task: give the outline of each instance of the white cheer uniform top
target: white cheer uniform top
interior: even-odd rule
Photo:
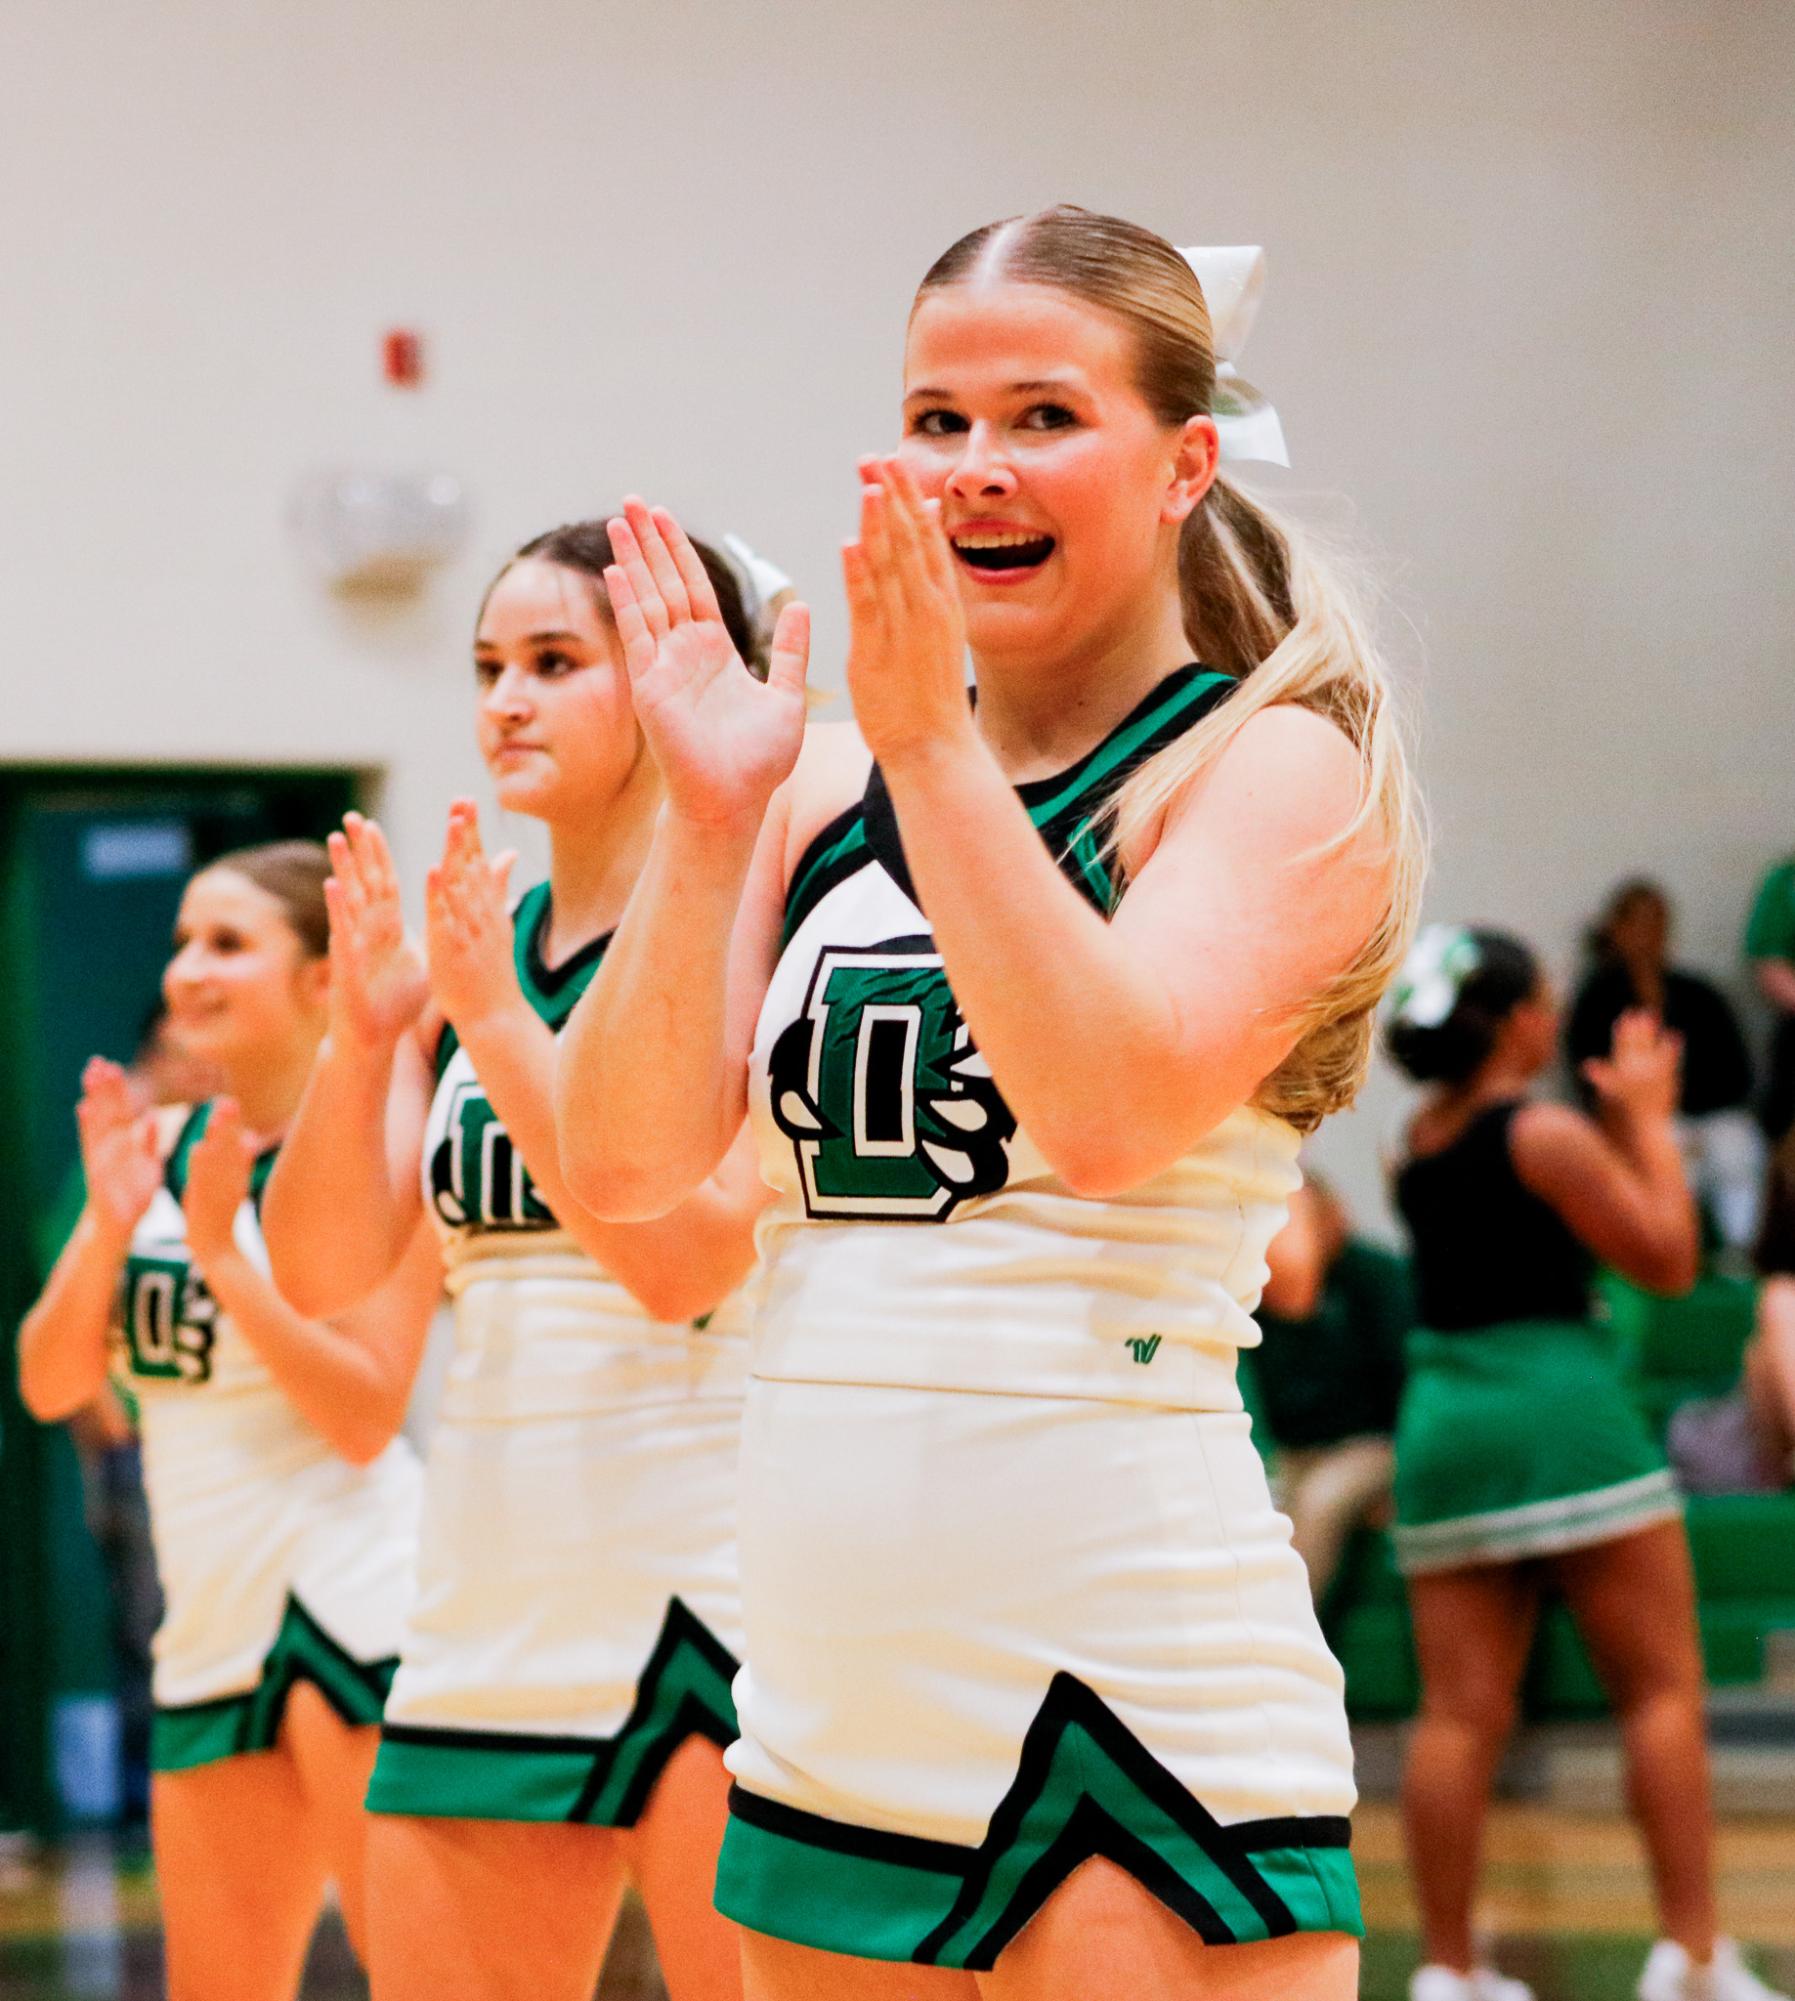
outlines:
[[[244,1690],[255,1684],[291,1596],[351,1658],[368,1663],[396,1655],[415,1551],[421,1474],[409,1445],[397,1438],[368,1466],[352,1466],[293,1406],[245,1335],[217,1305],[191,1258],[181,1202],[191,1150],[208,1123],[210,1106],[199,1106],[184,1121],[157,1191],[133,1235],[121,1283],[113,1353],[114,1378],[138,1410],[153,1538],[167,1609],[155,1643],[157,1704],[173,1708]],[[251,1192],[234,1221],[237,1245],[256,1270],[269,1272],[258,1207],[275,1155],[271,1149],[254,1165]]]
[[[737,1298],[727,1301],[702,1325],[657,1322],[563,1230],[542,1199],[451,1027],[445,1027],[436,1058],[438,1081],[427,1124],[422,1167],[425,1204],[442,1237],[449,1293],[455,1305],[455,1346],[439,1412],[442,1423],[492,1423],[741,1393],[747,1371],[743,1313]],[[515,959],[520,982],[531,1007],[558,1035],[599,967],[609,936],[593,941],[551,970],[541,956],[550,910],[547,883],[527,891],[514,913]]]
[[[762,1219],[753,1372],[756,1378],[1091,1398],[1220,1412],[1240,1410],[1235,1354],[1260,1339],[1252,1317],[1267,1273],[1266,1252],[1299,1182],[1296,1132],[1252,1107],[1238,1109],[1168,1171],[1114,1199],[1077,1196],[1055,1177],[1009,1109],[961,1019],[905,865],[894,811],[876,767],[861,799],[816,836],[789,889],[782,952],[761,1013],[752,1060],[750,1099],[764,1176],[780,1197]],[[1068,771],[1017,790],[1069,878],[1107,915],[1115,895],[1101,852],[1104,810],[1129,772],[1201,719],[1236,684],[1228,677],[1189,667],[1165,679],[1113,733]]]

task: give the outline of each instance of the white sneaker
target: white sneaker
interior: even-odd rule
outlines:
[[[1713,1958],[1706,1966],[1694,1963],[1684,1948],[1671,1940],[1659,1940],[1651,1950],[1637,1986],[1638,2001],[1789,2001],[1748,1969],[1734,1940],[1718,1940]]]
[[[1467,1975],[1442,1965],[1428,1964],[1417,1969],[1410,1979],[1409,2001],[1534,2001],[1532,1990],[1522,1981],[1505,1976],[1488,1967],[1476,1967]]]
[[[1528,1984],[1516,1978],[1503,1975],[1489,1966],[1478,1966],[1472,1973],[1472,1990],[1476,2001],[1534,2001],[1533,1991]]]

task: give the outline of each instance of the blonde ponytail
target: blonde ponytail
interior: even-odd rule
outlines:
[[[1179,557],[1187,636],[1199,661],[1240,677],[1239,692],[1129,776],[1115,802],[1108,839],[1124,874],[1149,845],[1170,807],[1258,713],[1278,703],[1311,708],[1337,726],[1360,754],[1361,786],[1359,810],[1328,846],[1343,846],[1371,824],[1390,859],[1390,890],[1378,923],[1353,962],[1304,1004],[1298,1045],[1260,1089],[1256,1103],[1304,1132],[1352,1101],[1366,1073],[1374,1034],[1374,1010],[1406,954],[1418,914],[1426,849],[1420,813],[1391,687],[1342,563],[1322,554],[1238,489],[1220,481],[1186,525]]]

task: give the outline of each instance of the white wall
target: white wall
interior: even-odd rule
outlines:
[[[1583,913],[1618,872],[1651,868],[1680,896],[1688,954],[1730,970],[1753,871],[1795,840],[1790,332],[1795,9],[1684,0],[1599,0],[1557,11],[1512,0],[1142,0],[1096,12],[1071,0],[919,0],[899,10],[780,0],[756,9],[588,0],[323,0],[252,7],[218,0],[12,1],[0,12],[0,609],[6,641],[0,759],[341,760],[390,768],[389,819],[415,876],[452,790],[479,786],[467,732],[466,630],[479,585],[515,540],[638,486],[755,540],[818,597],[822,678],[840,671],[835,546],[850,522],[853,455],[892,436],[900,333],[910,289],[931,256],[969,224],[1058,198],[1118,209],[1183,240],[1264,241],[1274,273],[1250,360],[1282,407],[1300,471],[1287,485],[1366,542],[1392,590],[1391,638],[1424,708],[1423,759],[1439,831],[1433,910],[1517,924],[1562,957]],[[315,462],[354,457],[440,464],[466,479],[480,507],[475,548],[419,605],[382,614],[334,603],[303,575],[282,521],[291,483]],[[397,322],[431,337],[434,380],[409,402],[376,385],[377,334]],[[1321,1149],[1365,1195],[1384,1086]]]

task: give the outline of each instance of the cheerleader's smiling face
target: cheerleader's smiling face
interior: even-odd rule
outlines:
[[[974,655],[1075,654],[1120,641],[1165,594],[1175,594],[1178,531],[1215,476],[1214,427],[1206,417],[1169,427],[1152,411],[1139,389],[1133,335],[1121,319],[1049,285],[980,278],[924,293],[911,319],[906,352],[903,455],[928,497],[936,498],[954,554]]]
[[[645,753],[618,641],[597,579],[551,561],[524,557],[510,564],[493,586],[482,609],[474,645],[478,743],[503,808],[548,821],[587,816],[618,795]]]
[[[219,1069],[228,1087],[240,1090],[242,1073],[322,1035],[328,980],[328,962],[307,952],[280,899],[228,866],[220,865],[198,873],[185,889],[176,922],[174,952],[162,979],[170,1023],[187,1055]]]

